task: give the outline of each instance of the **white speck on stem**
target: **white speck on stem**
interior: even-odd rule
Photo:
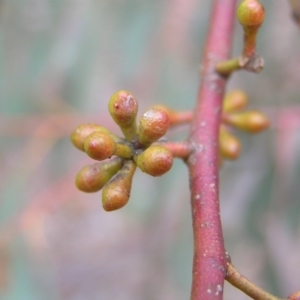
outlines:
[[[198,148],[196,149],[200,152],[204,152],[205,150],[205,146],[203,144],[199,144]]]
[[[216,193],[214,192],[216,192],[215,189],[215,185],[216,184],[212,183],[208,186],[211,188],[212,192]]]
[[[220,293],[220,291],[221,293],[223,289],[221,285],[217,285],[217,289],[215,295],[219,295]]]

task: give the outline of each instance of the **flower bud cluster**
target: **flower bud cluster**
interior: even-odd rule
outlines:
[[[241,145],[239,139],[232,134],[230,129],[235,128],[242,131],[250,133],[258,133],[264,130],[269,127],[269,121],[267,117],[262,112],[255,110],[243,110],[247,105],[248,101],[247,96],[243,91],[239,90],[233,90],[225,96],[223,103],[222,124],[220,130],[219,139],[220,153],[222,158],[232,160],[238,158],[241,149]]]
[[[80,170],[76,177],[75,183],[79,190],[86,192],[95,192],[103,189],[102,194],[102,205],[105,210],[110,211],[118,209],[124,206],[129,200],[133,176],[137,167],[146,173],[152,176],[161,176],[171,169],[173,162],[173,156],[170,150],[161,145],[151,145],[165,135],[170,125],[170,121],[167,112],[160,108],[154,108],[149,110],[142,115],[137,126],[136,120],[138,109],[138,104],[134,96],[128,92],[123,90],[114,94],[109,101],[108,107],[110,114],[115,122],[120,128],[125,138],[118,137],[102,126],[95,124],[86,124],[78,126],[71,135],[71,140],[75,147],[83,151],[94,160],[101,161],[91,165],[86,166]]]

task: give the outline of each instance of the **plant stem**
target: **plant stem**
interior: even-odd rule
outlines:
[[[223,76],[227,76],[229,75],[234,71],[241,69],[241,65],[240,64],[238,56],[237,58],[230,59],[219,63],[216,66],[216,71],[220,74],[225,75]]]
[[[256,53],[256,42],[258,29],[253,32],[253,30],[249,31],[244,31],[244,42],[243,55],[247,57],[253,57]]]
[[[259,287],[257,286],[248,279],[239,273],[234,267],[231,263],[230,263],[228,267],[226,279],[228,282],[242,291],[246,294],[253,299],[258,300],[279,300],[281,299],[277,297],[270,294]]]
[[[192,121],[194,115],[193,111],[184,111],[182,112],[177,112],[173,118],[170,118],[170,126],[173,126],[181,124],[188,123]]]
[[[171,151],[174,158],[175,157],[185,159],[187,159],[189,156],[192,150],[192,147],[190,143],[188,142],[168,142],[160,144],[162,145]]]
[[[214,0],[210,28],[207,39],[203,62],[202,77],[202,83],[199,88],[197,103],[191,130],[190,140],[194,147],[193,153],[189,157],[188,162],[190,177],[191,199],[194,239],[193,277],[191,299],[198,300],[222,299],[224,280],[227,268],[222,230],[221,225],[219,206],[218,163],[218,136],[220,124],[222,103],[225,88],[226,80],[214,70],[217,62],[227,60],[230,55],[233,27],[235,16],[236,0]]]

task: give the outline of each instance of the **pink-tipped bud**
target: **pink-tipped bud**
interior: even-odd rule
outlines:
[[[167,112],[162,109],[158,108],[154,108],[144,113],[140,119],[139,126],[139,133],[138,137],[141,144],[148,146],[152,143],[156,141],[166,134],[169,127],[170,122],[169,117]]]
[[[122,90],[115,93],[111,98],[108,105],[109,111],[115,123],[119,126],[123,133],[126,139],[131,140],[135,139],[137,129],[136,128],[136,117],[138,110],[138,102],[132,94],[127,91]]]
[[[87,124],[79,125],[71,134],[70,139],[71,137],[71,141],[75,147],[82,151],[84,151],[84,142],[87,137],[88,136],[92,133],[96,131],[100,131],[108,133],[110,132],[105,128],[99,125],[91,123],[89,123]]]
[[[162,146],[154,145],[148,148],[138,155],[135,156],[134,159],[138,167],[144,172],[152,176],[160,176],[164,174],[170,170],[172,166],[173,162],[173,157],[171,152],[166,148]]]
[[[115,158],[110,161],[103,163],[97,163],[83,167],[78,173],[75,180],[75,183],[78,189],[82,191],[87,193],[99,191],[121,168],[123,164],[123,160],[119,158]]]
[[[85,139],[84,144],[84,149],[87,154],[92,158],[100,161],[109,158],[115,153],[116,149],[116,144],[112,137],[108,133],[100,131],[96,131],[92,133]]]
[[[244,28],[245,30],[252,29],[258,29],[262,24],[264,20],[265,14],[264,7],[256,0],[244,0],[239,6],[237,12],[237,17],[239,21]]]

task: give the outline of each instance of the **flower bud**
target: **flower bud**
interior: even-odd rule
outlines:
[[[141,144],[148,146],[159,139],[163,136],[164,136],[168,129],[170,123],[168,113],[162,109],[158,108],[154,108],[144,113],[142,117],[140,118],[139,127],[139,133],[138,138]]]
[[[241,90],[232,90],[232,91],[226,94],[223,103],[223,111],[227,113],[237,111],[243,108],[247,105],[248,99],[247,95]]]
[[[262,24],[264,20],[265,13],[264,11],[264,7],[256,0],[244,0],[239,6],[237,12],[237,17],[239,21],[243,27],[245,31],[250,30],[257,30]]]
[[[269,121],[267,117],[262,113],[258,111],[248,111],[239,113],[229,114],[227,118],[226,123],[239,129],[248,132],[253,133],[257,133],[262,131],[268,127],[269,125]]]
[[[127,204],[130,197],[131,188],[133,176],[136,169],[136,164],[131,160],[126,160],[122,168],[104,187],[102,193],[102,202],[103,208],[107,211],[112,211],[120,208]]]
[[[223,126],[222,125],[220,129],[219,140],[219,144],[221,156],[226,159],[233,160],[238,158],[240,154],[241,146],[239,140],[234,136]]]
[[[257,73],[261,71],[264,66],[264,61],[260,56],[256,54],[256,38],[259,28],[262,24],[264,20],[264,9],[262,5],[256,0],[244,0],[238,8],[237,12],[237,16],[239,21],[243,27],[244,31],[244,45],[242,54],[239,59],[239,65],[243,68],[250,71]]]
[[[80,150],[84,151],[84,142],[87,137],[88,136],[92,133],[96,131],[100,131],[108,133],[110,132],[105,128],[99,125],[91,123],[87,123],[89,124],[84,124],[79,126],[72,132],[70,137],[72,142],[74,146]]]
[[[166,148],[162,146],[153,145],[134,157],[134,159],[138,167],[144,172],[152,176],[160,176],[164,174],[170,170],[172,166],[173,162],[173,157],[171,151]]]
[[[75,180],[75,183],[78,189],[84,192],[94,192],[98,191],[103,188],[103,187],[121,168],[123,164],[123,160],[119,158],[115,158],[110,161],[103,163],[97,163],[83,167],[78,173]]]
[[[84,151],[92,158],[100,161],[111,157],[114,153],[116,149],[116,144],[112,137],[108,133],[100,131],[96,131],[92,133],[85,139],[84,144]]]
[[[137,130],[136,125],[136,117],[138,109],[138,104],[134,96],[126,91],[122,90],[115,93],[111,98],[108,105],[109,111],[112,117],[115,122],[120,128],[124,134],[125,138],[131,141],[136,137]]]

